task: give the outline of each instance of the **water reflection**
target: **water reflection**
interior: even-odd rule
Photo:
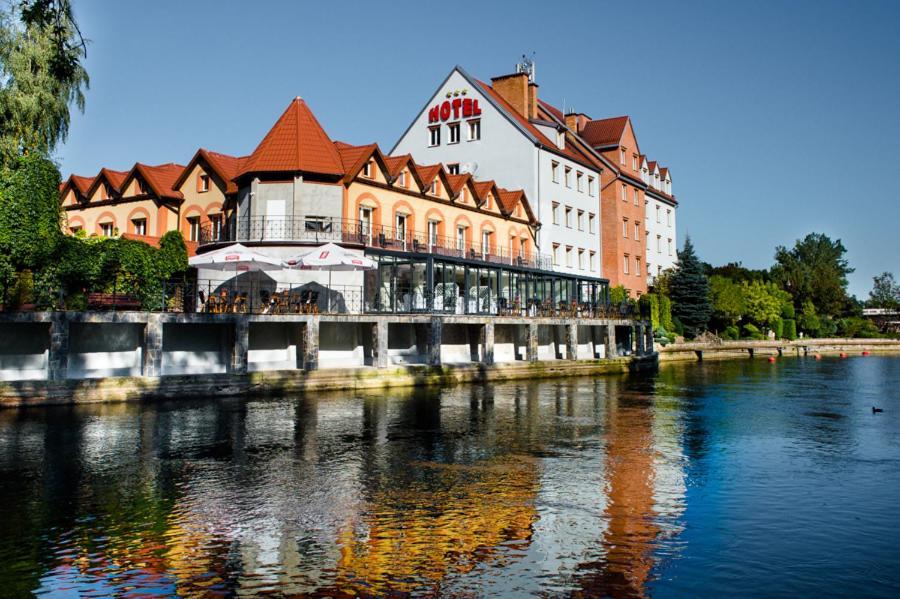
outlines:
[[[91,597],[134,592],[187,596],[250,596],[262,593],[298,596],[381,596],[389,592],[424,596],[551,595],[640,597],[669,590],[698,592],[697,583],[683,582],[695,562],[717,573],[714,533],[697,540],[687,532],[748,501],[766,507],[772,488],[750,481],[742,487],[753,499],[721,492],[708,508],[706,495],[695,496],[691,518],[691,489],[705,489],[746,472],[745,456],[764,450],[784,463],[797,457],[828,467],[836,449],[846,452],[862,447],[854,407],[859,400],[840,395],[823,402],[825,391],[815,379],[829,374],[806,371],[799,361],[790,380],[753,365],[668,368],[652,377],[584,379],[393,393],[388,396],[324,397],[250,401],[231,400],[119,405],[0,412],[0,502],[0,581],[11,595],[68,591]],[[900,369],[882,364],[870,373],[851,371],[842,378],[878,394],[877,377],[895,377]],[[866,449],[896,460],[897,429],[888,428]],[[804,409],[779,409],[769,403],[773,394]],[[758,515],[747,525],[772,526]],[[689,552],[703,550],[702,560]]]

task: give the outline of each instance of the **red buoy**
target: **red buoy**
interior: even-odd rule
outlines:
[[[773,363],[777,362],[776,361],[776,358],[773,356],[769,356],[768,358],[768,362]]]
[[[819,354],[817,352],[814,356],[815,360],[821,360],[822,358],[823,357]]]
[[[866,356],[870,355],[870,352],[868,351],[863,351],[862,354],[862,356]]]
[[[840,358],[846,358],[848,357],[846,353],[845,352],[841,352],[839,355]]]

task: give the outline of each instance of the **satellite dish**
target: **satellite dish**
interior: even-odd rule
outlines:
[[[475,162],[466,162],[460,166],[460,173],[467,173],[473,175],[475,174],[478,168],[478,164]]]

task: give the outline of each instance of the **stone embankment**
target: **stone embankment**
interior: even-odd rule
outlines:
[[[711,359],[729,359],[777,356],[801,356],[819,354],[835,354],[860,355],[864,352],[873,353],[900,353],[900,339],[851,339],[830,338],[826,339],[800,339],[792,341],[783,340],[747,341],[723,341],[716,343],[685,343],[656,346],[660,362],[671,361],[693,361]]]

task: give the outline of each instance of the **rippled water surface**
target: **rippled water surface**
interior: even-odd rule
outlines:
[[[0,595],[82,596],[506,596],[899,596],[900,588],[900,358],[872,357],[841,360],[784,359],[776,363],[743,361],[662,366],[657,374],[534,382],[371,395],[322,395],[283,399],[189,401],[0,411]]]

